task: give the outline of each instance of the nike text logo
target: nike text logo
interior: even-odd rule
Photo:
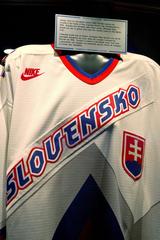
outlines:
[[[26,81],[37,77],[43,74],[44,73],[39,73],[40,69],[38,68],[26,68],[24,72],[24,73],[21,74],[21,79],[24,81]]]

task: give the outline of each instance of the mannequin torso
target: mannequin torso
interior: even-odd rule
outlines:
[[[87,53],[78,53],[80,54],[70,55],[70,58],[85,72],[90,73],[88,74],[93,74],[97,72],[103,68],[108,61],[108,58],[104,56],[99,54]]]

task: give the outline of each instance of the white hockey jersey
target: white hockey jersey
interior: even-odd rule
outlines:
[[[160,70],[158,65],[152,60],[147,57],[130,53],[121,56],[123,61],[112,58],[97,72],[90,74],[81,69],[69,55],[62,55],[54,50],[51,45],[29,45],[17,49],[7,57],[5,68],[5,80],[7,91],[7,102],[0,108],[4,109],[6,104],[5,119],[9,134],[8,138],[6,162],[7,167],[7,214],[6,218],[7,240],[98,240],[110,239],[115,240],[160,240],[160,234],[160,129]]]

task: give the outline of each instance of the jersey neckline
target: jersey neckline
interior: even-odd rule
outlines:
[[[62,62],[69,71],[75,76],[82,81],[88,84],[93,85],[98,83],[102,81],[108,76],[110,75],[117,65],[120,59],[116,58],[110,58],[102,68],[96,72],[92,74],[90,74],[86,72],[80,67],[78,65],[69,55],[61,55],[61,51],[57,50],[54,49],[54,44],[51,44],[52,47],[57,53]]]

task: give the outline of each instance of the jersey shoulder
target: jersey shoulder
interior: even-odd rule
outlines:
[[[148,66],[146,65],[150,66],[160,69],[160,67],[156,61],[155,61],[151,58],[147,56],[140,54],[129,52],[126,53],[128,54],[123,54],[123,56],[122,57],[125,62],[131,62],[135,63],[134,62],[143,66]]]
[[[50,54],[52,53],[53,55],[53,49],[50,44],[32,44],[28,45],[25,45],[17,48],[16,51],[22,54],[22,53],[25,54]]]
[[[15,59],[21,56],[28,55],[35,55],[39,56],[37,55],[53,54],[54,52],[54,51],[50,44],[29,44],[31,45],[27,45],[21,46],[17,48],[11,53],[8,56],[6,62],[11,61],[9,60]]]

